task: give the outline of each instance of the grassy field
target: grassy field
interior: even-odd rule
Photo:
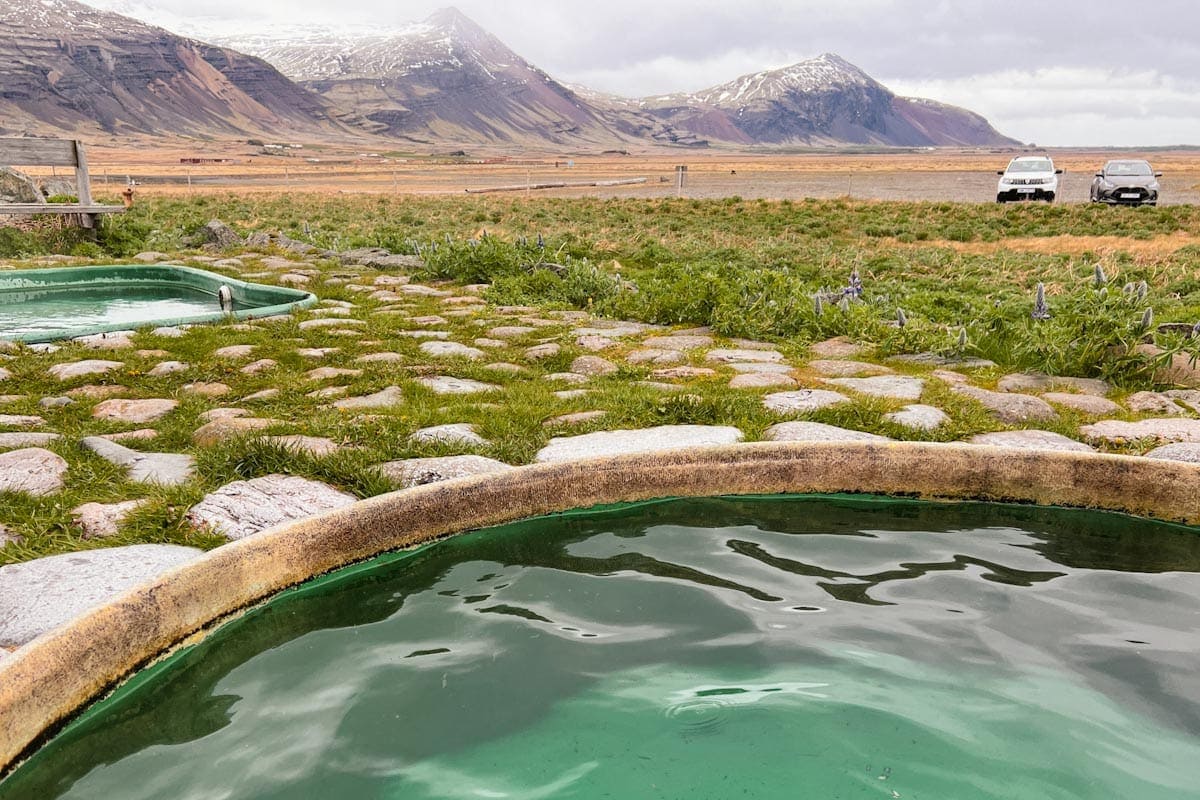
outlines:
[[[1154,209],[851,202],[535,199],[499,197],[411,198],[305,195],[282,197],[218,195],[143,200],[129,214],[107,220],[94,240],[77,230],[0,228],[0,262],[20,268],[56,252],[108,264],[151,249],[183,259],[199,253],[198,231],[215,217],[243,232],[276,230],[326,249],[376,246],[425,258],[413,281],[487,285],[488,311],[439,323],[455,340],[469,342],[493,325],[518,324],[524,314],[559,320],[488,354],[498,362],[522,362],[523,348],[557,336],[565,343],[560,354],[516,372],[461,359],[436,367],[499,386],[496,398],[435,396],[413,380],[432,369],[417,340],[401,338],[410,318],[446,312],[436,298],[411,298],[401,315],[329,278],[343,275],[369,283],[377,273],[316,257],[313,288],[323,301],[353,302],[359,336],[348,338],[286,321],[239,330],[229,325],[196,327],[180,339],[137,333],[136,348],[105,355],[71,343],[55,354],[22,351],[4,364],[13,372],[3,391],[24,396],[4,412],[42,415],[62,438],[49,447],[71,463],[65,491],[48,497],[4,496],[0,522],[24,540],[0,549],[0,564],[78,548],[137,542],[177,542],[209,547],[224,541],[189,528],[182,517],[188,507],[224,482],[278,471],[311,476],[363,497],[391,489],[372,465],[395,459],[465,452],[461,446],[410,443],[407,436],[423,426],[467,422],[490,443],[466,450],[520,465],[556,434],[679,423],[736,425],[752,440],[780,418],[764,410],[759,392],[730,389],[727,374],[687,381],[674,393],[639,385],[654,367],[622,364],[618,373],[593,379],[584,398],[564,399],[548,375],[566,371],[582,350],[574,346],[567,309],[672,326],[710,326],[716,335],[774,342],[791,363],[804,364],[809,343],[843,334],[865,345],[867,360],[916,351],[990,358],[999,364],[971,375],[984,388],[1009,371],[1030,370],[1111,380],[1117,397],[1154,386],[1156,361],[1131,349],[1151,339],[1170,354],[1195,351],[1196,338],[1154,331],[1162,322],[1196,323],[1200,316],[1200,209],[1184,206]],[[93,382],[123,385],[135,397],[175,397],[182,405],[156,425],[157,438],[139,448],[196,455],[197,479],[175,490],[130,484],[119,469],[78,447],[79,437],[121,429],[90,417],[91,402],[44,410],[37,401],[75,388],[47,376],[49,366],[69,360],[111,357],[124,362],[121,370]],[[944,409],[953,421],[933,432],[913,432],[884,419],[903,403],[867,397],[804,418],[900,438],[952,441],[1001,427],[977,404],[930,380],[922,400]],[[209,410],[243,404],[256,416],[280,421],[274,432],[327,437],[342,448],[331,456],[308,456],[253,438],[197,447],[191,438]],[[305,376],[318,365],[363,368],[362,374],[336,380],[352,397],[395,385],[404,389],[404,405],[364,419],[337,411],[309,392],[329,385]],[[85,541],[71,518],[74,505],[147,498],[114,538]],[[214,350],[243,343],[277,364],[263,373],[243,373],[241,362],[214,356]],[[232,251],[206,255],[241,256],[247,272],[268,283],[279,276],[261,272],[260,257],[284,253]],[[1074,437],[1087,415],[1062,409],[1058,419],[1038,426]],[[220,380],[231,388],[226,399],[187,394],[183,383]],[[155,378],[145,374],[166,357],[188,363],[185,374]],[[604,410],[605,418],[572,426],[552,422],[560,414]],[[337,347],[337,355],[319,362],[298,355],[298,347]],[[400,354],[394,363],[359,364],[357,358],[384,349]],[[1048,319],[1033,318],[1037,284],[1044,284]],[[248,403],[237,400],[269,388],[283,388],[278,396]],[[619,364],[632,343],[602,354]],[[796,376],[814,386],[821,378],[798,366]],[[1118,451],[1143,452],[1150,444],[1133,442]],[[895,367],[925,377],[930,367]],[[845,293],[855,272],[862,291]],[[525,311],[499,311],[505,305],[535,307]]]

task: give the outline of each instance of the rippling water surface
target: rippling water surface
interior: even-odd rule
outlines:
[[[1099,798],[1200,798],[1200,534],[1113,515],[990,505],[941,505],[844,498],[757,498],[673,501],[537,520],[452,539],[403,556],[388,557],[286,594],[139,678],[75,724],[0,786],[1,798],[463,798]]]
[[[74,288],[57,288],[47,291],[9,292],[0,294],[0,336],[9,335],[62,332],[66,335],[100,326],[125,325],[132,329],[153,322],[221,312],[216,296],[180,285],[126,283],[112,286],[96,285]]]

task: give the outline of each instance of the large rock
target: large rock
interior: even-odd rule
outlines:
[[[162,418],[179,405],[179,401],[172,399],[109,399],[100,403],[93,409],[92,417],[96,419],[135,424],[145,424]]]
[[[187,513],[187,520],[195,527],[209,529],[232,540],[241,539],[261,532],[278,524],[301,519],[352,504],[356,498],[329,485],[300,477],[275,474],[229,484],[208,495]]]
[[[18,647],[116,597],[202,555],[199,549],[174,545],[144,544],[122,547],[89,550],[42,558],[0,568],[0,647]]]
[[[554,462],[631,453],[641,453],[729,444],[740,442],[744,436],[739,429],[727,426],[670,425],[646,429],[604,431],[574,436],[553,438],[535,457],[536,462]]]
[[[5,166],[0,166],[0,204],[46,204],[46,199],[32,178],[21,171]]]
[[[972,444],[1032,450],[1050,450],[1088,452],[1094,450],[1090,446],[1053,432],[1040,430],[1018,430],[982,434],[973,437],[968,441]]]
[[[194,472],[194,460],[192,456],[184,454],[142,452],[131,449],[105,438],[94,436],[83,438],[81,444],[105,460],[128,469],[128,478],[135,482],[171,486],[179,485],[190,480]]]
[[[0,492],[18,492],[38,496],[53,494],[63,488],[68,466],[66,460],[51,451],[38,447],[34,447],[0,453]]]
[[[407,459],[389,462],[379,465],[378,469],[398,488],[404,488],[431,483],[484,474],[490,474],[511,471],[513,467],[496,460],[476,455],[460,455],[448,457]]]
[[[1179,418],[1154,418],[1133,422],[1127,422],[1116,420],[1105,420],[1089,425],[1081,426],[1080,431],[1087,439],[1102,440],[1120,444],[1143,439],[1170,442],[1200,442],[1200,420]]]
[[[807,413],[843,403],[850,402],[848,397],[837,392],[827,390],[811,389],[804,389],[795,391],[775,393],[765,396],[762,402],[767,409],[778,414],[792,414]]]
[[[991,412],[993,416],[1002,422],[1010,424],[1018,424],[1033,420],[1039,421],[1056,419],[1058,415],[1048,403],[1037,397],[1021,394],[989,391],[973,386],[957,385],[952,387],[952,391],[975,400],[980,403]]]
[[[764,432],[764,439],[769,441],[788,442],[872,441],[890,441],[887,437],[860,431],[855,431],[821,423],[797,421],[777,424],[770,427]]]
[[[228,225],[217,219],[213,219],[208,222],[200,232],[204,243],[216,249],[224,250],[244,246],[245,240]]]

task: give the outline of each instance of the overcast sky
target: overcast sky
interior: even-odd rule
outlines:
[[[560,80],[633,97],[706,88],[749,72],[786,65],[824,52],[837,52],[898,93],[932,98],[982,112],[1003,134],[1044,145],[1137,145],[1200,144],[1200,4],[1192,0],[1155,0],[1138,4],[1108,0],[873,0],[602,0],[455,0],[455,5],[527,59]],[[441,0],[203,0],[85,0],[93,5],[158,17],[153,22],[193,35],[249,32],[261,26],[363,24],[378,29],[416,21],[448,3]]]

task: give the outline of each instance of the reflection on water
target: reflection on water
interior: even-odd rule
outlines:
[[[95,709],[0,786],[0,798],[589,797],[1107,797],[1182,798],[1200,786],[1200,679],[1193,665],[1200,643],[1200,537],[1193,531],[1111,515],[992,505],[900,503],[867,499],[763,498],[672,501],[591,514],[555,516],[449,540],[288,594],[231,625]]]
[[[66,335],[103,326],[121,325],[132,329],[149,323],[219,313],[221,309],[216,296],[181,284],[128,283],[98,284],[76,287],[56,287],[51,290],[0,292],[0,337],[26,334],[62,332]]]

